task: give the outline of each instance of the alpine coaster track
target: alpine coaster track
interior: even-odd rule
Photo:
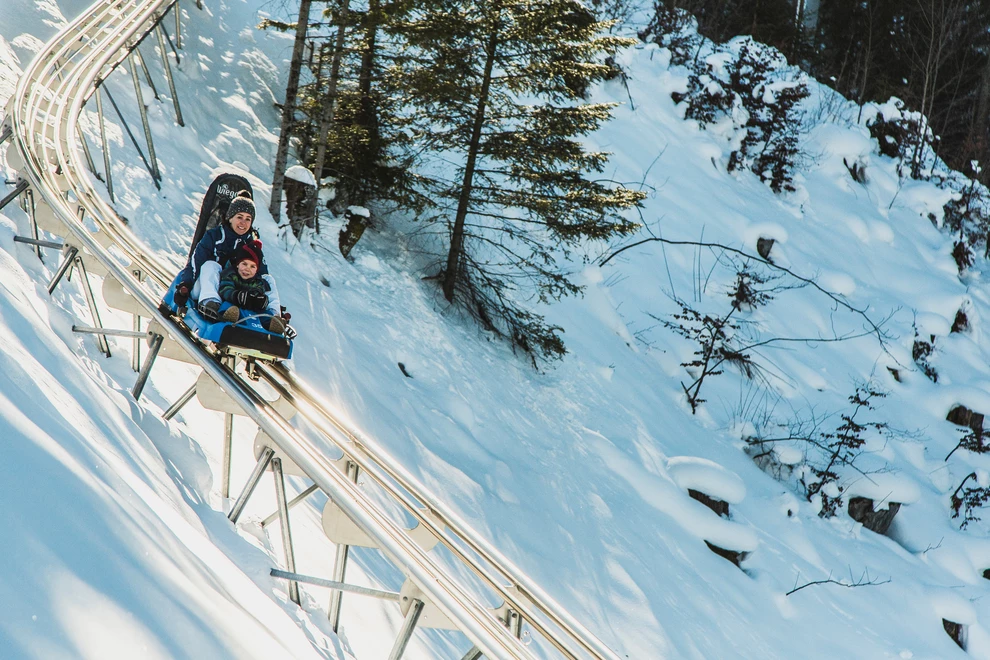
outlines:
[[[283,365],[254,364],[254,374],[273,386],[283,401],[341,449],[345,458],[335,461],[290,425],[285,407],[267,401],[213,349],[183,331],[159,309],[159,300],[181,265],[160,263],[94,187],[90,154],[79,127],[80,114],[91,97],[100,103],[99,87],[129,57],[140,42],[157,29],[165,60],[160,24],[173,12],[178,37],[179,0],[102,0],[96,2],[45,45],[20,79],[6,110],[0,141],[12,140],[6,158],[23,179],[15,193],[22,194],[36,225],[61,237],[66,268],[85,259],[92,273],[116,282],[132,300],[135,314],[151,319],[152,349],[138,377],[137,396],[162,345],[181,353],[199,368],[274,444],[259,463],[258,476],[271,461],[278,483],[283,463],[304,473],[407,578],[405,622],[390,658],[399,658],[420,614],[434,608],[476,645],[463,658],[526,659],[539,657],[517,637],[523,623],[548,644],[540,645],[568,659],[619,660],[617,655],[421,484],[377,443],[348,428],[322,398]],[[420,544],[424,532],[446,548],[504,604],[495,611],[485,606],[452,574],[436,562]],[[382,487],[419,522],[417,538],[388,518],[355,483],[358,470]],[[283,537],[288,557],[292,554],[283,492]],[[151,168],[156,169],[148,131]],[[96,226],[95,233],[86,227],[86,219]],[[35,238],[34,245],[55,246]],[[234,508],[250,495],[248,488]],[[90,295],[90,307],[100,324]],[[138,95],[136,66],[132,63]]]

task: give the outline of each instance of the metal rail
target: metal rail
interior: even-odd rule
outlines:
[[[568,657],[575,657],[570,649],[562,648],[554,633],[541,624],[535,609],[576,641],[592,656],[617,660],[618,656],[571,615],[531,579],[458,516],[442,505],[436,497],[381,447],[355,433],[339,421],[339,417],[317,392],[280,365],[273,367],[259,365],[256,370],[282,396],[292,403],[304,418],[337,444],[347,456],[405,507],[421,524],[426,526],[452,553],[464,562],[532,626]],[[466,553],[463,548],[446,537],[443,525],[455,534],[483,563]],[[494,566],[501,575],[493,575],[485,565]]]
[[[533,654],[371,503],[354,484],[225,365],[220,364],[208,350],[177,329],[158,311],[157,300],[131,273],[139,269],[160,286],[167,286],[179,263],[162,265],[125,225],[84,176],[78,120],[87,99],[139,41],[157,25],[176,0],[104,0],[93,5],[44,47],[20,80],[9,107],[13,137],[28,180],[89,253],[95,256],[171,335],[270,438],[374,540],[386,554],[489,658],[531,658]],[[283,368],[261,368],[262,375],[353,460],[400,501],[432,533],[567,658],[589,657],[618,660],[617,656],[456,515],[444,510],[437,499],[382,449],[346,428],[314,391]],[[129,258],[131,264],[120,264],[81,223],[81,207]],[[476,557],[464,551],[427,513],[435,514]],[[73,191],[77,203],[68,202],[67,191]],[[545,626],[544,617],[557,631]],[[496,575],[483,562],[496,568]]]

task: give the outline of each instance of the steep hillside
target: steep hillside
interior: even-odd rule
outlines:
[[[951,255],[953,240],[936,227],[948,194],[932,183],[902,177],[870,136],[865,122],[893,106],[857,108],[812,81],[801,139],[804,157],[792,193],[775,194],[751,172],[726,172],[737,134],[724,125],[703,130],[671,97],[688,89],[688,72],[656,45],[641,45],[619,55],[626,75],[594,91],[594,100],[619,102],[614,119],[592,141],[614,155],[608,177],[649,191],[639,234],[616,246],[589,245],[571,264],[585,294],[539,310],[564,329],[569,356],[539,369],[456,314],[421,276],[416,238],[403,231],[412,221],[398,217],[369,233],[347,263],[335,251],[336,224],[301,245],[283,236],[265,211],[257,219],[269,261],[300,334],[292,368],[324,393],[356,427],[380,442],[612,647],[628,658],[964,657],[942,622],[961,624],[969,655],[990,658],[990,601],[982,570],[990,568],[986,523],[953,518],[950,497],[971,472],[970,489],[988,486],[988,459],[956,446],[964,431],[945,417],[956,404],[990,413],[990,374],[981,320],[989,314],[981,260],[961,277]],[[252,29],[269,5],[261,0],[226,0],[186,11],[186,56],[176,75],[188,127],[176,127],[169,102],[149,104],[165,184],[159,194],[119,128],[111,145],[120,212],[143,239],[176,263],[186,250],[203,188],[219,168],[249,175],[264,210],[278,123],[274,105],[290,40]],[[206,460],[216,471],[217,420],[193,410],[174,426],[148,420],[186,387],[187,372],[166,367],[152,384],[151,410],[126,404],[128,346],[122,343],[97,394],[68,391],[71,401],[116,389],[113,417],[93,442],[102,451],[126,441],[132,414],[156,441],[134,440],[144,461],[181,463],[176,442],[197,456],[193,473],[156,466],[162,490],[200,506],[210,498]],[[19,209],[3,210],[8,294],[28,300],[32,330],[24,352],[56,374],[64,360],[40,359],[39,352],[81,350],[89,384],[106,364],[91,345],[67,332],[70,317],[38,296],[46,269],[10,237],[27,226]],[[699,345],[672,327],[728,316],[739,271],[746,264],[758,288],[773,289],[771,299],[733,312],[727,334],[744,353],[704,379],[693,411],[685,393],[700,372],[684,368]],[[845,414],[864,426],[853,466],[838,464],[827,497],[842,496],[835,517],[820,517],[822,496],[805,497],[816,470],[826,469]],[[347,610],[344,641],[357,657],[379,657],[389,641],[358,635],[395,616]],[[845,505],[852,496],[902,504],[885,536],[851,519]],[[12,487],[5,495],[6,528],[25,547],[38,528],[11,524],[39,504]],[[236,536],[209,526],[228,548],[265,534],[254,523],[269,511],[259,502]],[[396,579],[375,555],[358,555],[359,579],[378,585]],[[7,423],[46,416],[30,398],[8,394]],[[24,549],[0,575],[5,590],[30,571],[38,554]],[[455,657],[450,639],[424,635],[412,657]],[[26,465],[70,500],[80,500],[49,463]],[[934,342],[934,383],[913,360],[917,338]],[[326,575],[331,554],[320,550],[301,557],[300,571]],[[314,589],[304,601],[319,640],[325,596]],[[731,503],[726,520],[687,494],[690,488]],[[119,606],[161,638],[154,616],[125,603]],[[746,553],[739,567],[710,551],[706,543]],[[759,238],[774,239],[768,265],[755,258]],[[872,409],[849,402],[858,387],[870,387]],[[129,78],[118,73],[109,88],[126,99]],[[80,460],[75,479],[91,481],[90,460]],[[99,424],[104,404],[92,402],[81,406]],[[969,321],[964,332],[949,332],[961,308]],[[1,48],[24,29],[3,25]],[[300,515],[312,524],[321,502],[313,501]],[[854,181],[845,162],[864,169],[865,183]],[[57,299],[85,315],[79,296]],[[5,327],[21,329],[26,323],[4,313]],[[243,455],[237,467],[241,480],[251,460]],[[66,549],[45,566],[76,556]],[[107,515],[98,501],[86,517]],[[107,487],[116,498],[126,486],[114,482]],[[104,575],[99,565],[73,574]],[[154,575],[156,570],[139,563],[134,572]],[[137,112],[123,108],[133,127]]]

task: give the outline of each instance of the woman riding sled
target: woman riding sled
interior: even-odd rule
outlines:
[[[190,298],[197,303],[197,310],[207,321],[216,322],[220,320],[221,297],[218,290],[223,269],[229,265],[231,258],[237,250],[249,242],[258,240],[258,232],[252,228],[256,213],[254,203],[247,192],[242,192],[230,202],[222,223],[207,231],[197,245],[186,266],[176,278],[177,283],[173,300],[180,307],[184,307]],[[273,317],[280,316],[280,301],[274,278],[269,273],[263,257],[258,254],[257,275],[268,286],[265,310]]]

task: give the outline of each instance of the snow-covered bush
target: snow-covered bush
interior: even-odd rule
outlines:
[[[810,441],[818,456],[808,458],[805,473],[800,479],[805,484],[807,501],[819,503],[819,516],[827,518],[835,516],[845,500],[840,468],[854,466],[866,443],[868,433],[883,433],[887,427],[886,422],[862,420],[861,415],[874,410],[873,400],[885,397],[886,393],[881,391],[872,383],[864,383],[856,386],[854,394],[847,398],[852,408],[839,414],[841,422],[833,431],[819,433]]]
[[[981,520],[978,510],[983,508],[986,503],[990,501],[990,479],[985,471],[974,471],[966,476],[950,497],[950,507],[952,511],[952,518],[956,519],[961,517],[960,528],[964,530],[970,523]],[[971,478],[975,481],[972,485],[967,485]]]
[[[681,364],[694,380],[689,384],[681,384],[693,414],[705,400],[701,395],[702,388],[707,378],[722,374],[725,364],[735,366],[746,378],[752,378],[761,369],[749,353],[743,328],[752,324],[738,316],[769,304],[783,287],[777,283],[778,277],[762,272],[748,262],[735,265],[735,282],[728,288],[727,295],[730,300],[729,309],[704,312],[696,309],[683,300],[674,300],[680,307],[680,312],[658,320],[667,328],[691,341],[694,347],[692,358]]]
[[[931,167],[937,161],[937,157],[931,147],[937,139],[929,128],[926,118],[919,112],[907,110],[902,100],[894,97],[886,103],[876,107],[876,114],[865,122],[872,136],[877,140],[880,153],[898,161],[898,169],[902,177],[906,174],[915,179],[928,179],[931,173]]]
[[[880,481],[886,488],[891,482],[890,475],[881,480],[878,473],[886,469],[886,464],[863,467],[858,462],[869,450],[870,441],[887,433],[887,422],[863,418],[874,409],[875,400],[887,396],[871,381],[857,385],[853,394],[848,397],[849,407],[843,410],[821,415],[812,410],[810,416],[796,416],[786,421],[768,420],[745,437],[746,451],[763,470],[781,482],[787,483],[812,503],[822,518],[834,517],[849,501],[850,497],[868,498],[876,502],[889,497],[890,493],[878,494],[868,488]],[[838,424],[833,427],[827,422],[837,416]],[[907,503],[903,498],[892,501]]]
[[[646,27],[638,32],[639,40],[648,43],[654,43],[661,47],[669,49],[672,63],[678,65],[685,65],[694,57],[703,39],[697,32],[697,19],[683,8],[675,7],[663,0],[654,0],[653,13]]]
[[[777,50],[744,37],[717,48],[713,55],[691,63],[687,93],[674,95],[674,101],[688,104],[684,115],[707,127],[729,119],[739,136],[729,158],[728,170],[751,170],[775,192],[793,191],[794,170],[802,158],[799,142],[801,124],[800,103],[810,94],[806,76],[787,64],[786,58]]]
[[[948,460],[957,450],[962,449],[973,453],[980,454],[990,453],[989,433],[981,428],[974,428],[962,431],[962,436],[956,447],[947,455],[945,460]]]
[[[776,192],[793,191],[793,171],[801,155],[798,140],[801,121],[798,106],[809,94],[806,78],[802,73],[791,79],[785,58],[776,50],[747,40],[730,71],[731,88],[738,95],[748,116],[745,126],[746,133],[740,148],[730,156],[729,170],[748,169],[756,174]]]
[[[982,245],[984,257],[990,256],[990,191],[976,180],[980,170],[979,165],[974,161],[971,165],[972,178],[956,172],[951,173],[941,185],[954,191],[952,198],[944,204],[941,227],[945,230],[956,234],[952,255],[961,274],[975,262],[975,248]]]
[[[916,323],[914,329],[915,333],[914,340],[912,347],[912,359],[918,367],[928,378],[934,382],[938,382],[938,373],[934,366],[930,364],[929,359],[935,351],[936,334],[929,334],[926,338],[921,335]]]
[[[685,118],[695,120],[705,127],[715,124],[724,118],[734,116],[733,110],[738,104],[738,99],[719,78],[719,70],[714,61],[705,60],[694,63],[691,67],[688,79],[688,90],[685,94],[673,93],[673,100],[678,103],[686,103]]]

